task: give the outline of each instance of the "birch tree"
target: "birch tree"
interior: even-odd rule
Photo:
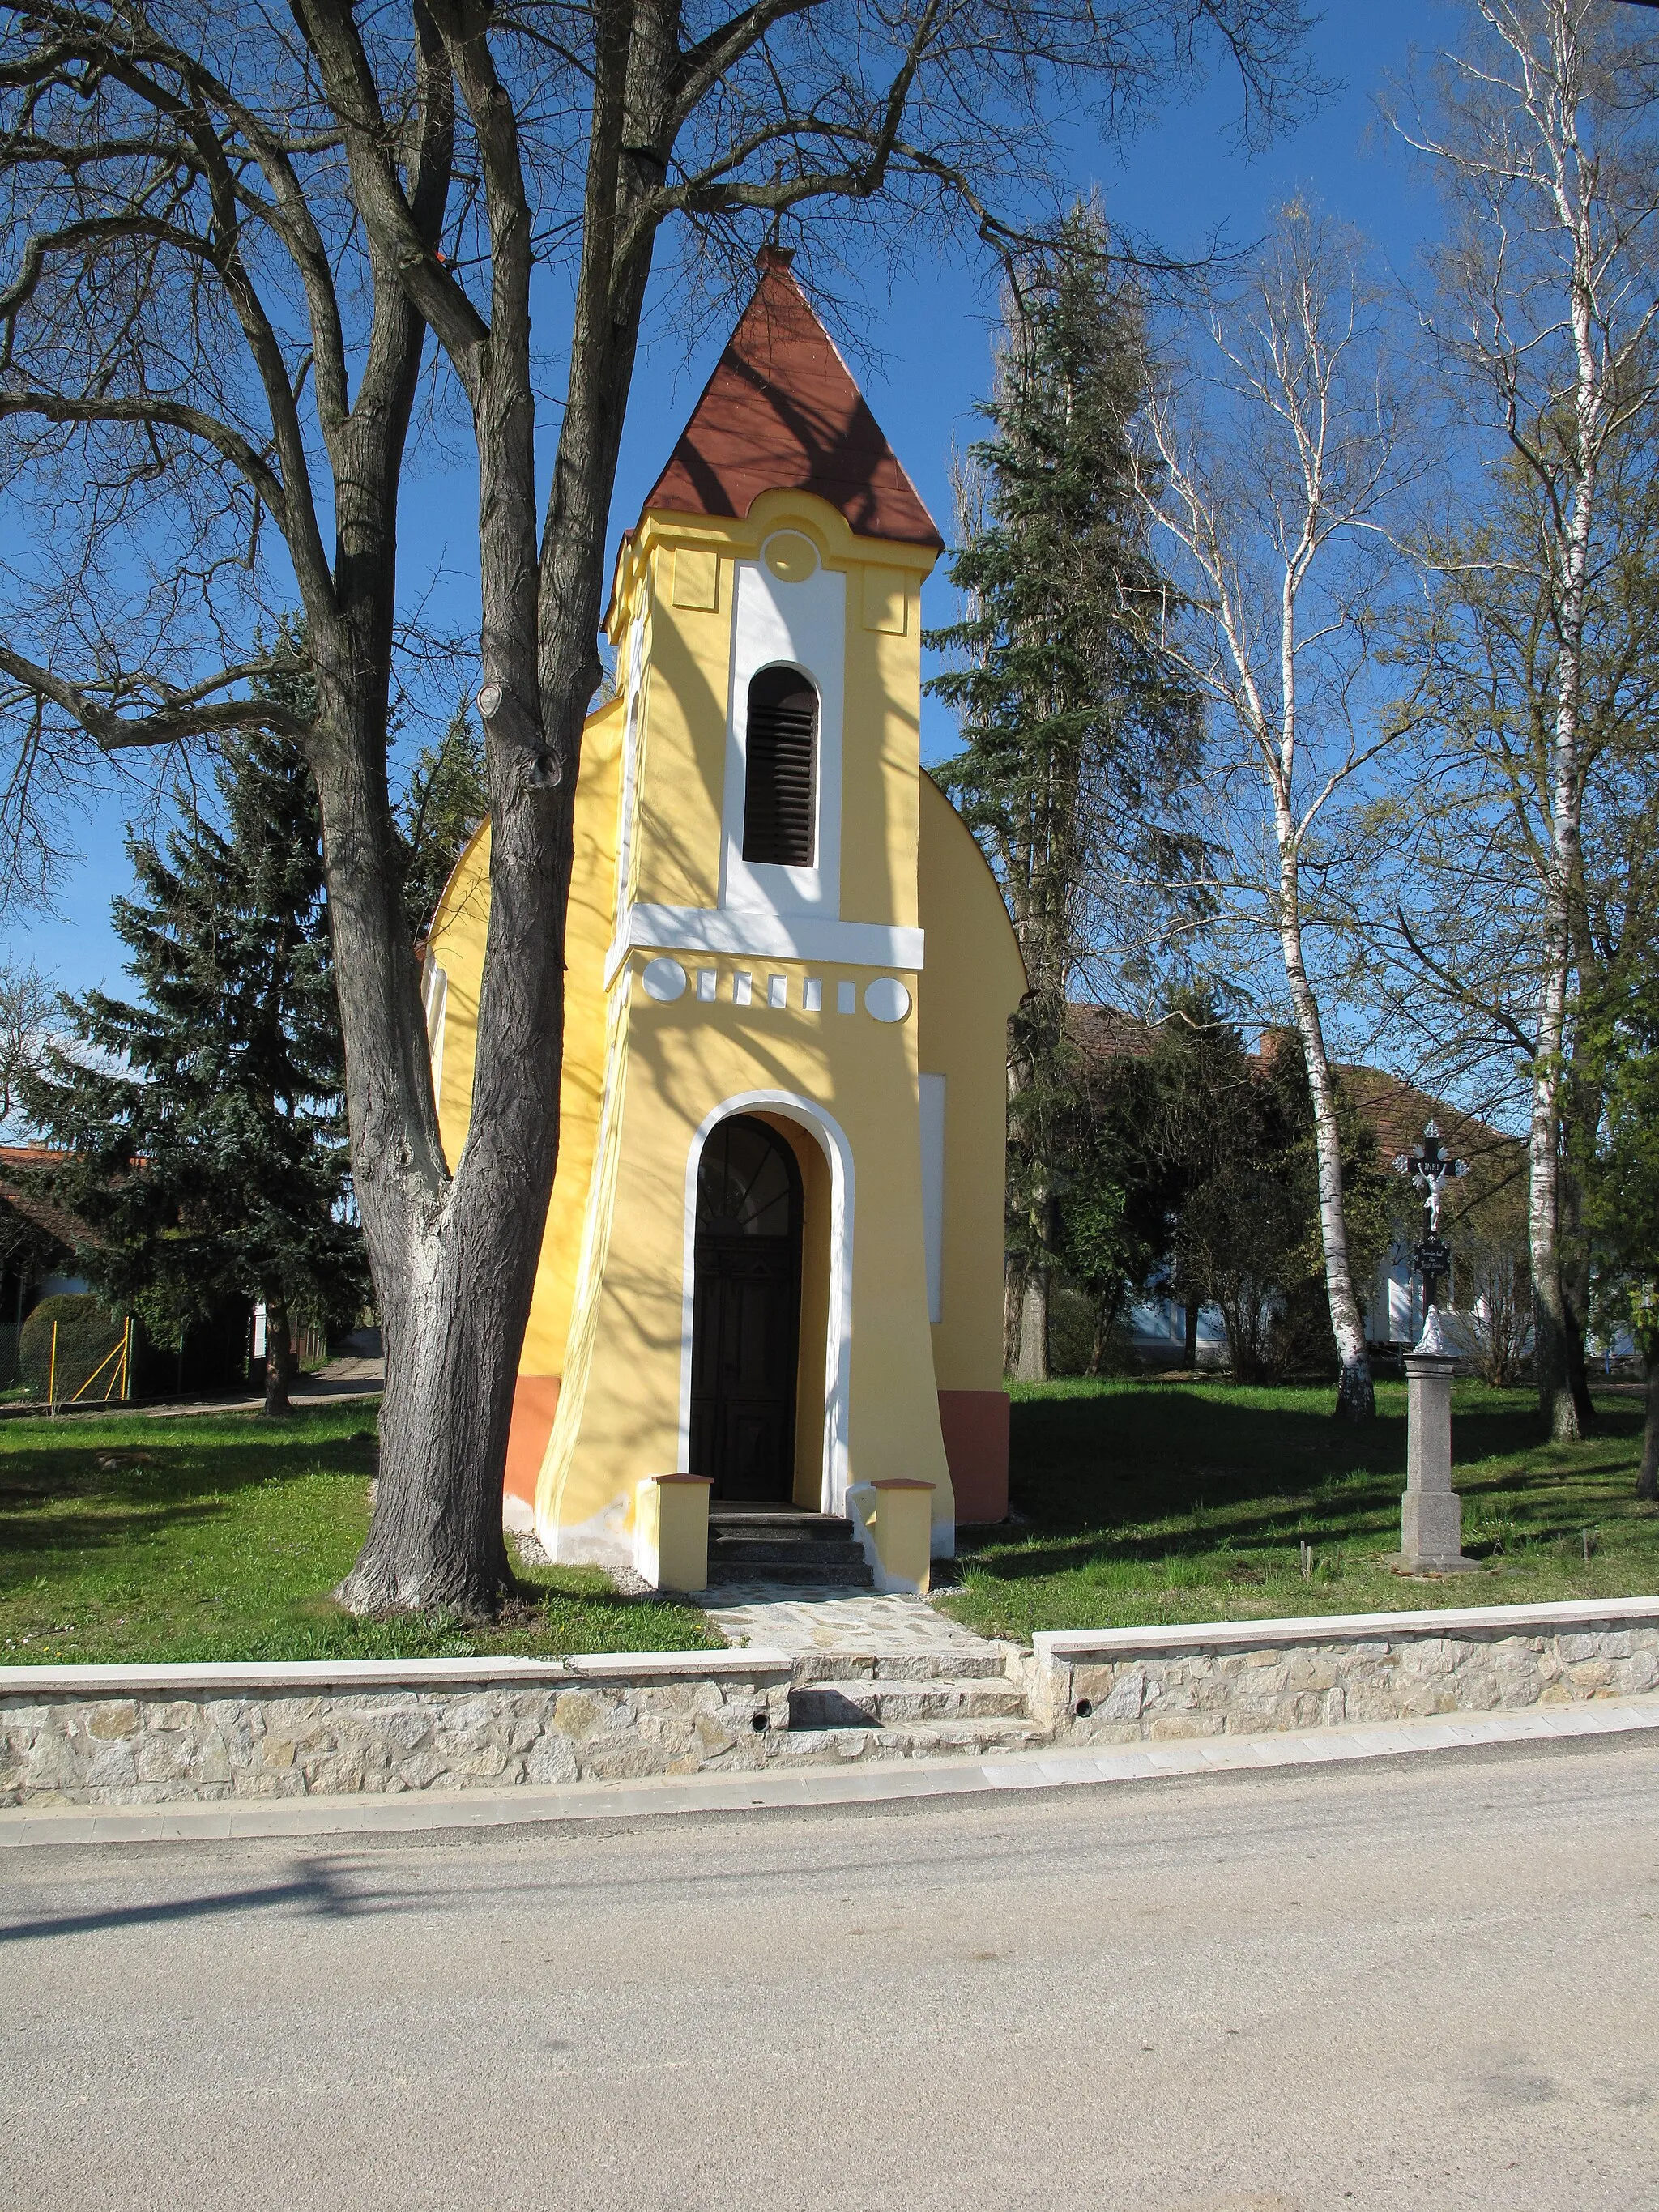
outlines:
[[[1379,961],[1370,976],[1393,1033],[1413,1054],[1426,1083],[1501,1123],[1529,1118],[1556,859],[1554,836],[1560,647],[1549,532],[1528,475],[1510,455],[1494,466],[1474,515],[1419,541],[1433,585],[1420,620],[1402,635],[1399,649],[1427,666],[1430,734],[1418,778],[1390,810],[1390,861],[1377,880]],[[1603,453],[1576,657],[1576,745],[1581,787],[1574,867],[1565,881],[1569,957],[1557,1102],[1555,1238],[1565,1377],[1581,1428],[1592,1418],[1584,1346],[1591,1249],[1583,1220],[1583,1172],[1602,1121],[1597,1030],[1652,967],[1659,932],[1659,497],[1650,416]],[[1530,1258],[1525,1338],[1533,1335]]]
[[[1366,770],[1411,721],[1411,710],[1378,703],[1373,665],[1377,625],[1393,567],[1386,527],[1412,465],[1378,312],[1364,278],[1358,241],[1304,205],[1285,207],[1242,289],[1210,323],[1208,356],[1181,384],[1161,393],[1150,415],[1164,482],[1146,490],[1158,520],[1184,556],[1184,587],[1208,621],[1206,640],[1189,665],[1215,707],[1219,743],[1231,745],[1215,787],[1221,894],[1246,936],[1265,925],[1274,941],[1311,1091],[1326,1288],[1340,1369],[1338,1414],[1363,1420],[1376,1412],[1363,1310],[1353,1277],[1345,1207],[1337,1085],[1310,948],[1310,880],[1328,904],[1341,864],[1337,810],[1362,790]]]
[[[1038,11],[998,0],[750,0],[732,9],[666,0],[20,0],[1,7],[0,491],[27,556],[12,563],[0,651],[20,770],[5,787],[16,818],[85,758],[260,729],[301,746],[319,788],[346,1065],[354,1178],[389,1350],[376,1512],[342,1601],[359,1611],[443,1605],[487,1614],[511,1580],[499,1513],[514,1382],[559,1144],[565,925],[582,723],[597,684],[609,508],[650,281],[738,271],[773,224],[886,222],[889,235],[1011,246],[1057,204],[1047,170],[1053,113],[1090,114],[1109,137],[1205,67],[1212,41],[1241,71],[1251,122],[1295,91],[1298,0],[1068,0]],[[491,818],[490,905],[469,1135],[459,1159],[446,1159],[437,1124],[386,765],[390,702],[404,664],[398,593],[398,508],[418,403],[422,436],[454,439],[477,472],[478,657]],[[302,617],[316,691],[312,714],[259,694],[258,637],[283,604]]]
[[[1517,482],[1533,510],[1552,689],[1542,747],[1537,998],[1529,1039],[1528,1239],[1534,1312],[1534,1358],[1542,1409],[1558,1438],[1581,1433],[1583,1408],[1572,1387],[1571,1346],[1577,1326],[1563,1272],[1564,1110],[1571,1061],[1576,893],[1583,874],[1583,818],[1593,749],[1586,741],[1586,642],[1609,459],[1659,392],[1654,347],[1659,220],[1659,143],[1654,130],[1659,48],[1641,21],[1594,0],[1467,0],[1462,33],[1424,95],[1397,105],[1394,120],[1406,140],[1435,167],[1449,214],[1450,241],[1437,258],[1440,295],[1426,319],[1465,412],[1472,407],[1515,458]]]

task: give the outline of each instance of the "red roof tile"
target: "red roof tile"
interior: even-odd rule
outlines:
[[[1525,1142],[1436,1098],[1409,1081],[1378,1069],[1358,1064],[1338,1064],[1337,1071],[1351,1099],[1375,1134],[1380,1156],[1386,1165],[1421,1140],[1425,1122],[1436,1121],[1446,1151],[1468,1158],[1472,1164],[1490,1161],[1513,1173],[1525,1170]],[[1074,1042],[1091,1062],[1146,1058],[1152,1051],[1157,1029],[1116,1008],[1072,1001],[1066,1010],[1068,1028]],[[1263,1030],[1253,1057],[1265,1061],[1280,1049],[1299,1050],[1294,1030],[1279,1028]]]
[[[744,518],[758,495],[771,489],[808,490],[834,507],[860,535],[941,550],[941,536],[823,326],[790,270],[787,250],[767,247],[761,255],[761,279],[644,509]]]

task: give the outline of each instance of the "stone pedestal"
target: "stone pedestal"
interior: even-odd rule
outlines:
[[[848,1503],[878,1591],[886,1594],[926,1594],[930,1580],[930,1540],[933,1485],[916,1479],[881,1478],[854,1486],[848,1493]]]
[[[1457,1363],[1453,1356],[1422,1348],[1405,1358],[1407,1383],[1407,1482],[1402,1502],[1401,1552],[1391,1563],[1398,1572],[1411,1574],[1450,1574],[1479,1571],[1479,1563],[1461,1554],[1461,1504],[1451,1481],[1451,1386]]]
[[[708,1585],[708,1510],[713,1479],[683,1473],[647,1477],[636,1485],[634,1564],[636,1572],[653,1588],[670,1590],[701,1590]]]

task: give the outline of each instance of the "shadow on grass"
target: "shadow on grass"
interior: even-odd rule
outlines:
[[[297,1424],[253,1435],[241,1429],[213,1439],[144,1437],[137,1442],[30,1437],[14,1444],[0,1461],[0,1552],[27,1571],[27,1562],[64,1551],[102,1551],[234,1515],[248,1492],[325,1474],[362,1482],[374,1471],[374,1438],[372,1431],[319,1435]]]
[[[1223,1560],[1231,1579],[1257,1580],[1267,1561],[1281,1564],[1299,1540],[1387,1545],[1397,1532],[1407,1455],[1404,1389],[1382,1390],[1376,1422],[1357,1428],[1340,1424],[1306,1391],[1233,1390],[1224,1385],[1152,1387],[1143,1384],[1072,1385],[1016,1395],[1011,1426],[1011,1491],[1016,1525],[964,1536],[963,1556],[1000,1580],[1019,1582],[1109,1565],[1173,1567],[1183,1560]],[[1524,1499],[1524,1526],[1513,1525],[1510,1539],[1531,1547],[1577,1538],[1584,1518],[1583,1488],[1621,1472],[1626,1459],[1614,1445],[1638,1433],[1640,1413],[1620,1401],[1598,1407],[1601,1452],[1566,1454],[1541,1437],[1534,1407],[1518,1393],[1494,1401],[1474,1386],[1459,1391],[1453,1419],[1458,1486],[1477,1522]],[[1498,1536],[1472,1540],[1473,1553],[1503,1548]]]

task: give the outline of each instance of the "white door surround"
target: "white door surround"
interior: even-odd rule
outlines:
[[[765,1111],[795,1122],[811,1133],[826,1157],[830,1172],[830,1275],[825,1346],[822,1510],[838,1515],[845,1514],[849,1468],[849,1378],[851,1343],[854,1173],[851,1144],[835,1118],[809,1098],[780,1091],[761,1090],[732,1095],[708,1113],[694,1134],[688,1157],[684,1201],[678,1465],[683,1469],[690,1460],[697,1190],[702,1152],[711,1133],[722,1121],[738,1115]]]

